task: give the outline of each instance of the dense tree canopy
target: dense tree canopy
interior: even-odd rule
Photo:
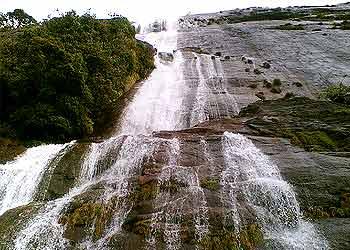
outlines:
[[[0,134],[9,134],[26,139],[64,140],[83,137],[92,134],[95,128],[109,121],[113,112],[117,106],[118,100],[135,82],[148,76],[154,67],[152,50],[145,44],[135,39],[135,29],[127,19],[119,16],[106,20],[98,20],[95,16],[88,14],[81,16],[72,11],[61,16],[38,23],[23,11],[15,10],[16,18],[9,14],[1,15],[2,24],[0,34]]]

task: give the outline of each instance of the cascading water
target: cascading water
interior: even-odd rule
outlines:
[[[202,54],[198,54],[193,52],[191,68],[195,62],[195,69],[191,69],[191,74],[197,74],[198,78],[198,83],[196,91],[194,107],[191,115],[190,124],[192,126],[210,119],[217,119],[231,117],[234,115],[238,114],[239,110],[235,99],[228,91],[226,87],[226,82],[222,65],[220,60],[215,57],[213,59],[210,55]]]
[[[12,208],[24,205],[32,201],[33,198],[43,175],[49,166],[50,162],[56,157],[64,154],[66,150],[74,143],[72,143],[61,145],[45,145],[34,147],[29,149],[15,160],[0,166],[0,215]]]
[[[184,100],[184,95],[186,88],[182,73],[182,69],[183,59],[181,51],[174,52],[174,62],[164,62],[159,57],[155,57],[156,68],[149,78],[142,84],[135,97],[128,107],[124,111],[119,133],[122,134],[149,134],[154,131],[167,130],[177,130],[186,128],[185,117],[186,110],[183,104]],[[177,36],[177,32],[173,30],[166,31],[168,32],[152,33],[148,34],[142,38],[153,45],[161,52],[173,53],[176,49]]]
[[[317,231],[312,224],[303,219],[295,194],[291,186],[283,180],[276,165],[272,162],[248,139],[242,135],[225,132],[223,139],[223,151],[225,159],[226,169],[223,173],[222,182],[224,186],[223,191],[227,192],[232,202],[233,217],[235,228],[240,229],[240,215],[237,208],[240,204],[237,200],[238,196],[244,197],[244,202],[254,210],[258,221],[262,226],[266,242],[266,249],[289,249],[294,250],[301,249],[327,249],[327,243]]]

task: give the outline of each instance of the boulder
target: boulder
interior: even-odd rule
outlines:
[[[171,62],[174,60],[174,55],[172,53],[168,52],[158,52],[158,57],[162,60],[164,61]]]

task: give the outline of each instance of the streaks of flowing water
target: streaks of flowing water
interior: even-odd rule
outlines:
[[[156,212],[152,217],[151,230],[147,240],[149,249],[154,249],[156,241],[155,235],[160,228],[160,223],[164,223],[164,238],[166,245],[166,249],[172,250],[181,248],[181,239],[180,234],[182,221],[186,220],[185,216],[192,213],[192,219],[194,223],[195,238],[198,243],[206,236],[209,231],[208,213],[208,209],[205,195],[203,190],[200,186],[198,175],[195,169],[188,167],[183,167],[178,165],[178,159],[180,152],[180,144],[177,138],[168,141],[168,164],[163,168],[158,181],[158,188],[160,192],[156,198],[154,204]],[[183,190],[181,196],[176,196],[173,189],[179,189]]]
[[[45,145],[34,147],[29,149],[15,160],[0,166],[0,215],[9,209],[27,204],[32,201],[32,200],[44,173],[47,169],[50,163],[54,158],[64,154],[65,149],[69,149],[74,142],[62,145]]]
[[[102,149],[97,158],[86,157],[85,160],[86,171],[87,175],[83,174],[78,182],[79,184],[66,195],[62,198],[47,203],[44,208],[40,210],[36,216],[29,221],[24,229],[18,233],[15,243],[15,248],[19,250],[26,249],[35,249],[35,247],[41,249],[65,249],[68,245],[68,241],[64,239],[63,235],[64,231],[64,226],[59,223],[59,219],[62,215],[65,209],[76,196],[88,191],[95,185],[102,182],[106,187],[105,194],[99,198],[99,202],[106,204],[112,198],[119,199],[114,208],[117,212],[113,216],[109,229],[99,241],[93,242],[88,240],[81,246],[87,249],[103,249],[110,236],[118,233],[125,218],[129,211],[132,204],[128,204],[127,196],[131,190],[128,185],[129,178],[137,173],[145,157],[152,153],[154,140],[136,136],[129,136],[125,139],[120,137],[110,139],[98,145],[92,145],[92,152],[97,152],[96,147]],[[118,150],[116,160],[102,173],[95,175],[91,175],[92,169],[96,169],[96,164],[100,164],[109,155],[102,153],[107,146],[110,151],[112,149],[106,145],[116,144],[122,141],[122,145],[119,150],[115,148],[112,150]]]
[[[91,183],[86,183],[83,185],[81,185],[73,189],[67,194],[63,197],[49,202],[26,224],[24,229],[17,233],[16,238],[14,242],[16,250],[40,249],[42,250],[65,249],[68,247],[69,242],[63,237],[64,231],[64,227],[59,221],[60,216],[63,210],[69,203],[73,197],[82,193],[88,188]]]
[[[183,57],[181,51],[174,52],[174,61],[170,63],[161,61],[158,57],[155,58],[156,62],[156,68],[148,79],[143,83],[130,104],[125,110],[123,114],[123,118],[120,131],[121,134],[149,134],[155,131],[181,129],[185,128],[185,119],[183,117],[185,112],[183,104],[184,98],[184,92],[186,88],[182,72]],[[156,44],[158,51],[161,51],[173,53],[176,48],[176,32],[162,32],[158,34],[152,33],[143,38],[145,41],[156,40],[153,44]]]
[[[235,98],[227,91],[227,82],[225,79],[224,73],[221,61],[208,55],[192,53],[196,63],[196,70],[198,77],[197,93],[196,94],[195,101],[191,116],[190,123],[192,126],[210,119],[219,119],[225,117],[230,117],[238,113],[239,111]],[[191,72],[194,72],[193,68]]]
[[[115,199],[113,210],[112,220],[103,236],[96,243],[91,239],[84,242],[82,246],[85,246],[85,249],[104,249],[110,238],[114,235],[118,234],[121,229],[122,225],[130,211],[133,205],[129,200],[128,197],[133,191],[133,187],[131,187],[130,178],[138,174],[141,170],[141,166],[145,159],[151,155],[155,147],[158,143],[158,139],[150,138],[142,136],[127,136],[122,144],[115,162],[106,170],[100,178],[99,182],[103,181],[105,188],[104,194],[100,198],[102,203],[106,204]]]
[[[246,203],[254,210],[258,221],[262,226],[263,232],[269,249],[289,249],[293,250],[314,249],[327,249],[327,243],[312,224],[303,219],[295,194],[291,186],[281,178],[278,167],[265,156],[250,140],[239,134],[225,132],[223,143],[225,162],[227,167],[223,174],[222,182],[224,191],[232,198],[233,208],[234,220],[239,226],[239,213],[234,204],[238,204],[236,198],[238,193],[244,198]]]

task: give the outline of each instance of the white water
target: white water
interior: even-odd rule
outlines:
[[[68,149],[71,144],[57,145],[44,145],[28,149],[26,152],[16,158],[15,160],[0,166],[0,215],[12,208],[28,204],[33,198],[44,173],[53,159],[60,154],[64,154],[64,149]]]
[[[234,115],[238,114],[239,110],[235,99],[228,91],[223,69],[221,62],[218,58],[212,59],[210,55],[193,53],[193,57],[191,65],[191,70],[192,74],[197,73],[198,81],[196,94],[190,121],[190,125],[193,126],[197,124],[208,120],[232,117]],[[193,64],[195,64],[195,69],[193,68]]]
[[[183,104],[186,87],[182,72],[182,65],[184,60],[180,51],[174,52],[174,61],[171,63],[162,62],[157,56],[155,59],[156,68],[149,78],[145,81],[137,92],[133,100],[123,113],[120,132],[122,134],[149,134],[154,131],[167,130],[177,130],[185,128],[186,124],[184,119],[186,111]],[[152,44],[158,49],[158,52],[166,52],[173,53],[177,45],[177,31],[166,31],[168,32],[152,33],[144,35],[143,39]]]
[[[157,213],[153,214],[150,233],[147,240],[149,249],[155,249],[156,238],[157,230],[160,234],[162,228],[164,231],[164,238],[166,245],[166,249],[173,250],[182,249],[182,244],[180,235],[181,231],[181,225],[185,220],[184,215],[192,214],[192,219],[194,223],[195,235],[195,239],[198,243],[209,233],[208,208],[206,198],[203,190],[200,185],[197,170],[191,167],[184,167],[179,165],[178,159],[181,152],[180,147],[180,143],[178,139],[173,139],[168,142],[168,160],[167,165],[163,167],[158,182],[158,188],[160,191],[155,200],[153,206]],[[163,186],[172,187],[173,184],[181,189],[181,197],[176,191],[174,195],[170,189],[161,190]],[[164,222],[164,228],[160,227]]]
[[[102,183],[106,186],[105,194],[99,198],[99,202],[107,204],[111,198],[118,199],[116,206],[117,213],[113,215],[113,219],[108,231],[107,231],[100,241],[93,242],[89,239],[81,245],[86,249],[103,249],[110,236],[118,232],[130,209],[130,205],[126,199],[129,193],[132,189],[129,188],[129,178],[137,174],[144,158],[152,153],[154,140],[136,136],[129,136],[123,140],[122,137],[112,138],[100,144],[101,151],[95,149],[96,144],[91,146],[91,152],[105,152],[106,145],[122,143],[121,148],[109,148],[111,152],[116,154],[116,158],[112,165],[108,166],[107,170],[99,175],[97,174],[92,174],[96,168],[99,161],[106,157],[106,155],[99,154],[93,159],[90,153],[84,162],[85,170],[80,177],[79,184],[63,197],[49,202],[39,211],[37,215],[28,222],[24,230],[19,232],[15,241],[15,248],[23,250],[30,249],[64,249],[69,246],[68,241],[64,239],[63,235],[64,231],[64,226],[59,223],[59,219],[67,206],[76,196],[85,192],[92,188],[95,184]]]
[[[237,206],[239,203],[236,198],[239,194],[244,197],[245,201],[255,212],[257,219],[263,230],[266,241],[267,239],[268,249],[284,249],[299,250],[327,249],[328,247],[326,242],[313,225],[303,219],[295,194],[291,186],[285,181],[281,177],[278,167],[265,155],[248,139],[242,135],[225,132],[223,140],[223,146],[226,168],[223,174],[223,190],[232,201],[232,214],[235,227],[239,230],[240,226],[240,216]]]

